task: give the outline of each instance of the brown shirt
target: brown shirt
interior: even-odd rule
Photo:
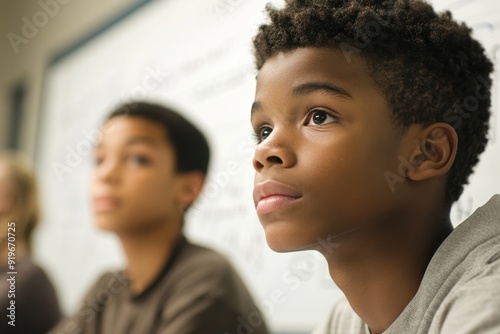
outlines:
[[[134,295],[129,286],[129,281],[124,271],[104,274],[86,296],[78,313],[59,324],[50,334],[119,334],[157,334],[232,334],[243,333],[264,334],[268,333],[263,317],[240,278],[231,265],[222,255],[203,247],[191,244],[182,236],[169,260],[154,282],[141,295]]]
[[[42,334],[47,333],[61,318],[61,314],[55,290],[48,277],[45,272],[28,257],[23,257],[18,259],[15,269],[17,273],[16,275],[6,274],[11,271],[5,266],[0,267],[0,301],[1,315],[0,333],[5,334],[11,333]],[[11,291],[10,283],[14,284]]]

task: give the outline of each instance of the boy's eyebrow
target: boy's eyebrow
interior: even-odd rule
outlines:
[[[157,146],[157,144],[154,140],[149,137],[145,136],[135,136],[130,138],[125,142],[125,146],[128,146],[139,143],[143,143],[147,144],[151,146]]]
[[[352,96],[348,91],[341,87],[335,84],[327,82],[308,82],[296,86],[293,88],[292,93],[294,95],[300,95],[307,94],[312,92],[321,91],[337,96],[341,96],[353,99]]]
[[[307,82],[293,87],[292,91],[292,95],[302,95],[318,91],[322,91],[332,95],[345,97],[352,99],[352,95],[348,91],[341,87],[335,84],[327,82]],[[253,117],[254,113],[262,109],[262,104],[260,101],[256,101],[252,104],[251,111],[251,118]]]
[[[253,103],[251,109],[251,118],[252,118],[255,112],[262,109],[262,103],[260,101],[256,101],[254,102]]]

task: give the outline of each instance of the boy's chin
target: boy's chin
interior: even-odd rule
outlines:
[[[324,255],[329,254],[339,248],[342,242],[342,238],[337,238],[345,233],[342,230],[337,233],[333,232],[331,228],[325,229],[314,229],[310,226],[305,226],[291,222],[281,222],[275,222],[268,224],[263,224],[267,243],[272,250],[279,253],[312,250],[318,251]]]
[[[307,237],[304,233],[290,231],[289,229],[286,231],[280,231],[280,229],[268,226],[265,230],[265,234],[267,243],[270,248],[274,251],[280,253],[293,252],[297,251],[310,250],[316,249],[316,242]]]
[[[96,219],[95,221],[95,225],[99,230],[109,232],[115,232],[113,233],[119,232],[119,227],[116,221],[115,220],[107,219]]]
[[[94,226],[98,229],[102,231],[114,233],[118,233],[122,232],[122,230],[126,229],[126,225],[124,219],[119,215],[107,213],[103,214],[96,214],[94,217]]]

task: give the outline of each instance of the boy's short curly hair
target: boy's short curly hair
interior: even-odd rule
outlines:
[[[493,66],[480,43],[472,38],[470,28],[453,20],[449,10],[438,15],[429,4],[420,0],[290,0],[281,10],[270,5],[266,7],[271,22],[261,25],[253,41],[256,64],[259,71],[267,59],[280,52],[284,52],[303,47],[326,47],[340,50],[348,62],[354,57],[359,57],[365,62],[372,77],[379,86],[389,105],[397,128],[403,131],[414,123],[426,125],[436,122],[445,122],[453,126],[458,134],[459,144],[455,161],[448,175],[446,199],[450,205],[460,197],[469,176],[486,146],[489,125],[491,97],[491,74]]]

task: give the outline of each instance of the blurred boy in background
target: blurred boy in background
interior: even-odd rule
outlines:
[[[264,320],[240,278],[228,261],[221,255],[209,249],[192,244],[183,236],[184,214],[200,194],[204,183],[209,161],[209,146],[203,134],[186,119],[174,111],[159,105],[139,102],[122,106],[110,114],[105,123],[105,128],[95,150],[95,167],[91,183],[92,201],[97,227],[112,232],[119,238],[127,260],[126,270],[103,275],[86,296],[79,312],[58,326],[52,333],[106,333],[160,333],[164,334],[241,333],[268,334]]]

